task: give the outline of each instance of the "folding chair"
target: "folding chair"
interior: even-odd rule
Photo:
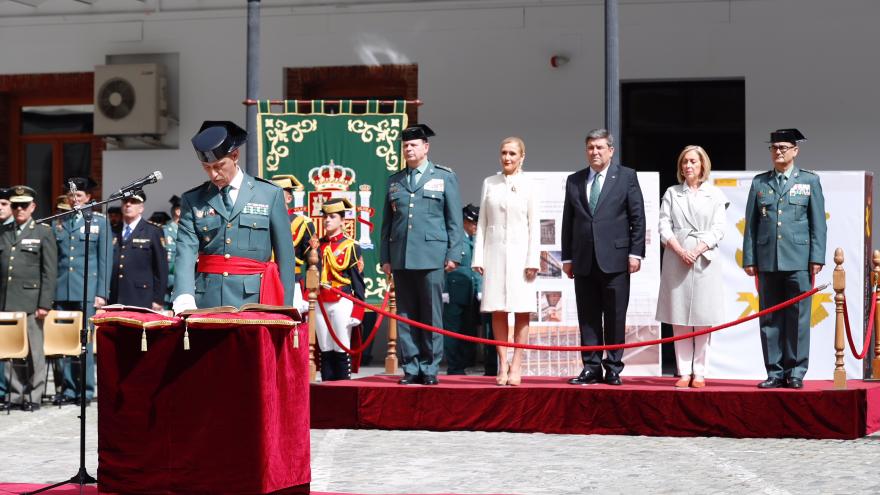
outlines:
[[[46,383],[48,383],[49,370],[53,368],[51,363],[64,357],[80,358],[80,339],[79,335],[82,323],[83,315],[82,311],[67,311],[51,310],[45,319],[43,328],[44,334],[44,351],[48,363],[47,368]]]
[[[0,361],[10,361],[9,371],[6,376],[8,386],[11,386],[12,378],[12,369],[14,365],[14,360],[19,359],[23,360],[27,358],[29,351],[27,331],[27,314],[23,312],[0,312]],[[7,414],[10,414],[11,390],[8,388],[6,396],[6,406]],[[22,392],[22,403],[26,395]]]

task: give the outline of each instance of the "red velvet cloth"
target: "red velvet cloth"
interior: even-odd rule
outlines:
[[[606,385],[574,386],[566,384],[563,377],[525,377],[520,387],[498,387],[493,377],[471,376],[441,376],[439,386],[400,386],[395,376],[376,376],[349,381],[330,382],[311,385],[311,415],[313,428],[357,428],[536,432],[566,434],[613,434],[667,436],[783,437],[853,439],[875,432],[880,426],[880,384],[850,380],[846,391],[835,391],[830,381],[805,381],[804,390],[761,390],[756,388],[757,381],[709,380],[707,389],[674,390],[672,378],[624,377],[624,385],[619,387]]]
[[[199,255],[197,270],[202,273],[220,274],[225,273],[239,275],[262,274],[259,303],[270,305],[285,305],[284,290],[280,277],[277,264],[271,261],[264,262],[242,257],[226,257],[222,255]]]
[[[203,323],[189,325],[190,350],[183,350],[184,326],[180,319],[171,319],[173,326],[147,328],[148,352],[141,352],[141,331],[122,324],[122,320],[154,319],[152,314],[118,312],[101,314],[97,336],[100,351],[98,419],[99,488],[104,492],[138,493],[237,494],[269,493],[310,482],[308,366],[308,332],[306,326],[292,327],[288,316],[266,313],[199,315]],[[249,320],[243,324],[205,323],[207,316],[223,320]],[[295,333],[299,339],[298,349],[293,345]]]

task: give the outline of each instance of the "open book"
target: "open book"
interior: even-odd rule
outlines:
[[[281,306],[256,303],[247,303],[238,308],[231,306],[223,306],[185,310],[179,313],[178,316],[185,317],[191,315],[218,313],[255,312],[267,312],[284,314],[293,317],[296,321],[301,321],[301,316],[298,310],[291,306]]]
[[[157,311],[150,308],[120,304],[110,304],[102,307],[95,313],[100,313],[106,311],[126,311],[146,313],[151,313],[164,316],[173,316],[173,312],[171,310]]]

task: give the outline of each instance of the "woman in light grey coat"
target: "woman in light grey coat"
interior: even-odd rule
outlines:
[[[726,209],[729,203],[723,192],[708,182],[711,166],[710,158],[701,146],[688,146],[679,154],[677,172],[680,184],[668,188],[662,198],[659,217],[659,234],[665,249],[663,261],[656,319],[672,325],[674,335],[680,335],[703,329],[723,322],[725,302],[721,263],[717,260],[717,247],[723,236],[726,222]],[[704,388],[710,337],[710,333],[698,337],[676,341],[674,345],[680,378],[674,385],[678,388]]]

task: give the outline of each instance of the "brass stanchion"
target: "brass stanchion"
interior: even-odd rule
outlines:
[[[878,304],[875,310],[874,319],[874,357],[872,361],[872,379],[876,380],[880,380],[880,304]],[[873,262],[874,264],[872,280],[872,285],[876,287],[880,281],[880,250],[873,251]],[[877,292],[880,292],[879,286]]]
[[[308,314],[309,348],[308,352],[309,356],[309,378],[311,382],[315,381],[317,373],[317,367],[315,361],[316,333],[316,320],[317,316],[316,311],[318,294],[320,285],[320,275],[317,267],[319,260],[316,248],[309,251],[307,259],[308,268],[306,272],[306,288],[308,292],[309,307]]]
[[[844,309],[845,271],[842,266],[844,262],[844,257],[842,248],[836,248],[834,255],[834,261],[836,265],[833,272],[833,289],[835,293],[834,297],[836,312],[835,337],[834,345],[835,349],[835,366],[833,375],[834,383],[834,389],[839,390],[844,390],[847,388],[846,377],[846,372],[844,366],[844,350],[845,346],[844,337],[845,328],[844,315]]]
[[[385,360],[385,374],[394,375],[397,373],[398,363],[397,352],[396,348],[397,344],[397,320],[393,318],[389,318],[388,327],[388,335],[387,352]],[[392,314],[396,314],[396,296],[393,278],[389,276],[388,290],[390,291],[389,298],[389,309]]]

